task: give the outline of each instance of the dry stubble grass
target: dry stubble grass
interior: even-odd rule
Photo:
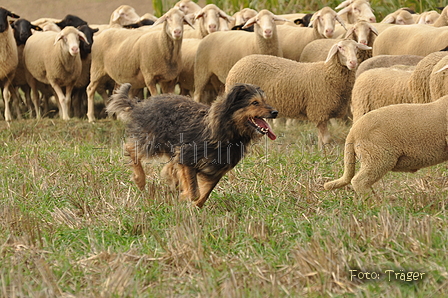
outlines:
[[[389,173],[376,187],[376,196],[366,200],[357,199],[350,188],[329,192],[323,190],[322,183],[341,174],[343,141],[350,126],[343,123],[331,129],[338,143],[327,148],[326,155],[316,149],[315,127],[307,123],[279,124],[275,128],[279,138],[274,142],[264,140],[255,145],[244,161],[222,180],[203,209],[198,210],[178,201],[158,178],[159,163],[151,165],[156,168],[145,192],[139,192],[130,179],[130,171],[122,151],[123,125],[116,121],[105,120],[93,125],[77,120],[68,122],[46,119],[13,122],[9,129],[1,122],[0,194],[0,297],[258,297],[337,296],[351,294],[362,297],[444,297],[448,289],[447,257],[448,229],[446,208],[448,189],[445,163],[413,174]],[[415,282],[388,281],[384,270],[425,272],[424,279]],[[372,281],[352,279],[350,269],[381,273],[381,279]]]

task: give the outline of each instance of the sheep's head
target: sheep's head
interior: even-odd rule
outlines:
[[[83,32],[82,32],[71,26],[68,26],[65,28],[57,34],[55,40],[54,44],[55,46],[58,42],[62,42],[64,43],[64,47],[67,48],[71,56],[75,56],[79,54],[79,41],[81,40],[86,43],[88,44],[87,38],[86,37]]]
[[[346,35],[347,37],[352,36],[354,40],[358,42],[359,43],[366,45],[372,45],[375,38],[378,34],[378,32],[374,26],[372,24],[365,21],[357,21],[352,27],[348,29]]]
[[[197,11],[201,10],[201,7],[197,4],[194,2],[190,0],[181,0],[174,5],[174,7],[178,7],[180,9],[187,15],[192,13],[196,13]]]
[[[194,29],[189,17],[188,17],[177,7],[172,8],[166,13],[157,20],[152,26],[156,26],[160,24],[165,23],[165,29],[167,34],[174,40],[178,40],[182,39],[183,35],[183,29],[184,23],[189,25]]]
[[[260,34],[266,39],[271,39],[276,29],[276,26],[275,21],[283,21],[288,22],[289,20],[279,17],[275,15],[271,12],[267,10],[261,10],[257,15],[251,18],[247,21],[243,27],[243,29],[244,29],[256,24],[259,28],[260,29],[256,29],[256,31],[260,30]]]
[[[376,18],[371,7],[369,2],[366,0],[351,0],[345,1],[334,9],[339,9],[344,8],[338,12],[338,16],[345,14],[347,14],[348,23],[354,23],[359,20],[365,20],[372,23],[376,22]]]
[[[202,26],[207,32],[209,34],[220,30],[220,18],[222,18],[229,22],[233,19],[229,16],[223,11],[213,4],[208,4],[203,8],[195,14],[195,20],[202,19]]]
[[[256,16],[258,13],[256,10],[248,8],[245,8],[237,12],[233,15],[233,17],[235,21],[235,26],[243,25],[250,19]]]
[[[357,55],[358,49],[363,50],[371,50],[372,48],[362,44],[358,43],[353,40],[343,40],[333,45],[329,52],[325,64],[332,60],[335,55],[337,55],[338,60],[341,65],[345,65],[349,70],[353,70],[357,68],[358,64],[358,60]]]
[[[327,38],[332,38],[334,33],[335,25],[336,20],[345,28],[344,23],[337,13],[329,7],[324,7],[324,8],[315,13],[312,17],[309,25],[316,29],[322,37]]]
[[[0,33],[4,32],[5,31],[9,28],[9,24],[7,19],[8,17],[15,18],[19,18],[21,17],[11,12],[10,11],[0,7]]]
[[[137,23],[140,19],[139,15],[136,13],[134,8],[128,5],[122,5],[116,9],[112,14],[110,20],[110,25],[119,25],[122,27],[130,24]]]

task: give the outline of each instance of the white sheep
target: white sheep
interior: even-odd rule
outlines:
[[[393,26],[385,30],[377,37],[373,46],[373,56],[382,55],[416,55],[425,56],[433,52],[439,51],[443,49],[447,46],[448,34],[448,27],[435,27],[427,25],[413,24],[415,25],[397,26]]]
[[[255,10],[250,8],[243,8],[243,9],[237,12],[232,16],[233,20],[232,20],[229,25],[232,29],[235,26],[243,25],[250,19],[254,17],[259,13]],[[287,18],[282,16],[278,16],[281,18],[284,18],[289,19]]]
[[[321,148],[331,140],[327,127],[327,123],[330,118],[336,118],[345,116],[349,105],[350,95],[355,79],[355,70],[358,65],[357,56],[358,49],[367,50],[371,48],[351,40],[344,40],[339,42],[331,48],[325,61],[310,63],[302,63],[283,58],[260,55],[250,55],[238,61],[230,71],[226,81],[226,88],[238,82],[258,85],[264,90],[272,105],[276,107],[282,117],[305,119],[314,122],[319,130],[319,144]]]
[[[345,21],[349,24],[353,24],[360,20],[364,20],[368,22],[374,23],[376,22],[376,18],[368,0],[345,0],[335,8],[337,10],[343,8],[337,14],[342,17],[344,21]]]
[[[214,4],[208,4],[200,10],[195,13],[195,28],[191,30],[185,30],[184,37],[187,38],[203,38],[209,34],[219,31],[222,31],[220,19],[225,19],[226,23],[230,22],[232,18]]]
[[[440,52],[435,52],[427,55],[418,63],[409,80],[409,87],[413,96],[413,103],[429,103],[433,101],[431,96],[430,85],[430,76],[434,67],[440,60],[448,55],[448,52],[444,51]]]
[[[352,91],[351,110],[353,117],[353,122],[355,122],[362,116],[370,111],[377,109],[384,106],[403,103],[413,103],[413,98],[408,86],[408,82],[414,66],[397,65],[389,68],[375,68],[364,72],[358,77],[357,77]]]
[[[193,26],[178,7],[171,9],[157,20],[152,27],[163,24],[163,29],[144,30],[112,29],[105,30],[96,38],[92,48],[92,59],[90,83],[87,88],[88,102],[88,111],[87,115],[90,122],[95,121],[93,100],[97,87],[110,77],[118,84],[131,83],[135,89],[147,87],[152,95],[159,93],[155,84],[163,84],[162,91],[168,93],[173,92],[177,77],[180,70],[181,50],[183,35],[184,22],[191,26]]]
[[[279,43],[275,21],[286,21],[267,10],[261,10],[257,15],[246,22],[245,27],[254,25],[254,32],[236,31],[216,32],[205,37],[200,43],[197,50],[194,68],[194,85],[195,83],[194,98],[196,102],[206,102],[203,97],[204,90],[212,79],[214,84],[214,89],[218,92],[222,91],[228,73],[234,64],[243,57],[252,54],[263,54],[268,55],[281,56],[282,52]]]
[[[37,32],[28,38],[23,52],[26,70],[27,70],[27,80],[32,90],[32,98],[36,113],[36,117],[40,119],[40,110],[39,97],[36,80],[43,83],[51,85],[57,95],[60,107],[60,117],[64,120],[69,120],[69,115],[68,111],[70,103],[72,90],[77,80],[81,73],[82,65],[79,46],[80,40],[87,42],[87,38],[82,32],[71,26],[67,26],[62,31],[58,32],[49,31],[45,32]],[[62,88],[62,87],[65,87],[65,95]]]
[[[133,24],[139,22],[140,16],[136,12],[134,8],[128,5],[121,5],[112,12],[110,19],[109,24],[89,24],[90,28],[99,29],[98,33],[95,35],[99,35],[103,30],[110,28],[121,28],[127,25]]]
[[[354,123],[346,139],[344,158],[344,173],[341,178],[324,184],[326,190],[340,188],[351,183],[356,193],[361,194],[369,193],[373,184],[379,180],[389,171],[413,173],[422,168],[431,166],[448,160],[447,135],[448,120],[447,116],[448,104],[448,95],[434,102],[425,104],[401,104],[388,106],[369,112]],[[356,166],[359,162],[361,165],[359,171],[355,176]]]
[[[427,11],[420,14],[417,19],[416,24],[428,24],[426,25],[434,24],[436,20],[440,17],[440,13],[436,12],[438,11],[431,10],[433,11]]]
[[[8,21],[8,17],[15,18],[19,18],[19,16],[4,8],[0,8],[0,75],[0,79],[3,89],[3,98],[5,106],[5,121],[11,121],[12,117],[10,107],[11,92],[13,92],[13,87],[11,83],[14,77],[16,69],[18,65],[18,53],[13,31]]]
[[[408,25],[415,24],[415,22],[413,16],[414,15],[409,12],[409,9],[405,8],[401,8],[395,11],[396,12],[391,13],[385,17],[384,18],[381,22],[382,23],[393,24],[404,25]]]
[[[357,69],[356,73],[356,77],[357,77],[367,70],[376,68],[385,67],[390,67],[396,65],[406,65],[415,66],[425,57],[414,55],[381,55],[372,57],[362,62]]]
[[[300,56],[305,46],[313,40],[324,38],[333,38],[335,31],[335,22],[337,21],[344,26],[342,19],[337,14],[334,10],[328,7],[324,7],[313,15],[310,24],[313,28],[282,25],[277,26],[280,44],[283,53],[283,57],[293,60],[298,61],[300,60]]]
[[[324,61],[328,54],[329,49],[335,44],[339,42],[342,39],[318,39],[311,42],[304,48],[300,57],[300,62],[309,62]],[[372,47],[374,41],[378,33],[374,26],[370,23],[365,21],[357,21],[356,23],[349,27],[343,38],[352,39],[362,44]],[[364,61],[372,56],[372,51],[371,50],[367,51],[362,51],[363,57],[358,57],[360,62]]]

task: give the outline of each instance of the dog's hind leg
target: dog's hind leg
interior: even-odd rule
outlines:
[[[139,156],[137,149],[136,149],[134,144],[127,143],[125,146],[126,151],[128,152],[131,159],[131,161],[134,173],[134,180],[141,191],[145,188],[145,174],[142,166],[141,161],[142,156]]]
[[[199,196],[199,191],[198,187],[197,174],[195,169],[186,165],[178,163],[177,166],[177,172],[181,190],[180,197],[183,201],[184,200],[196,201]]]

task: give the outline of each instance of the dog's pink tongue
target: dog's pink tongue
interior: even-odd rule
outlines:
[[[275,140],[276,138],[276,136],[267,122],[260,118],[256,118],[254,119],[258,126],[259,126],[268,130],[267,135],[271,140]]]

